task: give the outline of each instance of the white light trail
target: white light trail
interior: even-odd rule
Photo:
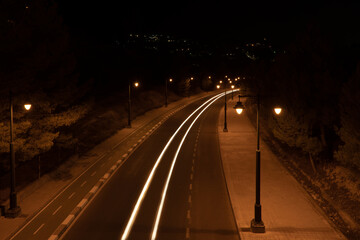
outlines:
[[[179,145],[175,155],[173,159],[172,164],[170,168],[166,182],[163,189],[162,196],[158,209],[156,218],[155,223],[153,227],[151,240],[155,240],[156,238],[158,227],[160,220],[163,207],[167,192],[168,187],[172,174],[178,155],[187,135],[194,124],[204,111],[216,101],[224,95],[220,95],[222,96],[219,96],[210,103],[205,107],[203,109],[196,117],[188,128],[181,141]]]
[[[221,93],[211,98],[204,103],[199,107],[191,114],[183,122],[175,132],[169,140],[162,151],[154,165],[140,194],[133,210],[129,220],[127,224],[123,234],[121,238],[121,240],[126,240],[128,237],[137,215],[142,202],[144,198],[149,187],[155,172],[162,158],[168,147],[174,138],[186,122],[197,112],[205,105],[209,102],[216,98],[222,97],[225,93]]]

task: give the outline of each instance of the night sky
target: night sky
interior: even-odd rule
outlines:
[[[163,33],[203,40],[216,41],[235,39],[247,41],[262,39],[266,36],[270,41],[285,42],[314,19],[326,19],[325,25],[329,27],[340,22],[348,29],[351,24],[357,25],[353,20],[360,20],[358,15],[359,4],[355,2],[333,1],[229,1],[199,1],[179,0],[161,2],[149,1],[106,1],[93,1],[83,2],[68,0],[63,0],[58,3],[66,24],[75,32],[99,39],[103,39],[120,37],[130,33]]]

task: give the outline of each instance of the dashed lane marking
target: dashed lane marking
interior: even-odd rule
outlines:
[[[190,230],[188,226],[186,229],[186,239],[190,239]]]
[[[91,175],[91,177],[95,175],[96,173],[96,171],[94,171]]]
[[[82,188],[87,182],[88,181],[84,181],[81,185]]]
[[[37,233],[45,224],[43,224],[45,223],[41,224],[39,228],[32,234],[34,235],[38,234]]]
[[[61,205],[51,214],[54,215],[62,208],[62,205]]]
[[[70,199],[75,195],[75,192],[74,192],[67,198]]]

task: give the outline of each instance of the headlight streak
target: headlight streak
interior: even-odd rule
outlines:
[[[178,155],[185,139],[190,130],[194,124],[204,111],[216,101],[224,95],[224,94],[220,96],[219,96],[210,103],[205,107],[203,109],[196,117],[188,128],[182,139],[174,156],[171,167],[170,168],[166,182],[163,189],[161,201],[159,205],[156,218],[155,223],[153,227],[151,240],[155,240],[156,238],[158,227],[160,220],[163,207],[168,187],[172,174]]]
[[[183,122],[175,132],[169,140],[162,151],[154,165],[141,192],[127,224],[123,234],[121,238],[121,240],[126,240],[128,237],[137,215],[142,202],[144,198],[152,180],[154,174],[162,158],[168,147],[174,138],[186,122],[197,112],[205,105],[209,102],[216,98],[217,99],[223,96],[224,94],[225,93],[221,93],[211,98],[204,103],[199,107],[191,114]]]

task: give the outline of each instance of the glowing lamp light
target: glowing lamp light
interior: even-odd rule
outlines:
[[[219,89],[220,89],[220,85],[217,85],[216,88]]]
[[[231,88],[234,89],[236,87],[233,85],[231,85]]]
[[[27,111],[30,110],[32,105],[30,104],[24,104],[24,107]]]
[[[134,84],[135,87],[138,87],[139,85],[138,81],[137,83],[136,81]]]
[[[242,113],[243,109],[239,108],[237,109],[236,110],[237,114],[241,115],[240,114]]]
[[[239,100],[234,107],[235,111],[236,109],[237,114],[239,114],[239,115],[243,112],[244,108],[244,107],[241,101]],[[240,97],[239,98],[240,100]]]
[[[283,108],[276,107],[275,109],[274,107],[274,112],[278,115],[281,113],[282,109]]]
[[[174,80],[171,78],[170,77],[169,82],[172,82]]]
[[[222,81],[222,80],[220,80],[219,82],[221,85]]]

